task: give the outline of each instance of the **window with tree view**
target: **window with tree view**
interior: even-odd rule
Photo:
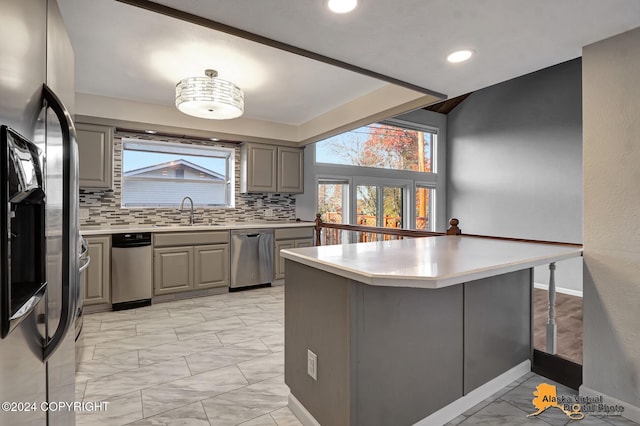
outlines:
[[[315,161],[317,170],[328,175],[333,173],[351,177],[344,179],[318,179],[317,206],[323,220],[329,222],[395,228],[407,228],[435,230],[433,219],[435,191],[437,180],[435,159],[436,130],[416,125],[412,128],[403,127],[392,123],[375,123],[329,138],[316,144]]]
[[[316,162],[400,170],[424,172],[433,172],[433,163],[432,159],[434,134],[433,133],[379,123],[375,123],[327,139],[316,144]]]
[[[184,196],[192,197],[195,207],[233,206],[233,168],[234,154],[232,149],[215,147],[134,140],[124,140],[122,156],[122,207],[170,207],[179,206]]]

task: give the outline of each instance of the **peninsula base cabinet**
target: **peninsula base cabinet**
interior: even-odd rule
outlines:
[[[83,291],[83,301],[84,305],[89,305],[106,304],[111,303],[110,290],[110,264],[111,236],[93,236],[85,238],[88,244],[88,254],[91,258],[91,262],[87,268],[81,275],[81,283]]]
[[[309,247],[314,246],[313,232],[313,228],[288,228],[283,229],[276,229],[275,234],[275,250],[274,279],[285,279],[285,264],[284,259],[280,255],[280,250],[287,249]]]
[[[220,287],[229,287],[229,233],[225,231],[216,231],[214,232],[184,233],[175,233],[155,234],[154,239],[154,295],[158,296],[166,294]]]

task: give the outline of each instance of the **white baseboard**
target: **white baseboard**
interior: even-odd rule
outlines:
[[[565,294],[582,298],[583,296],[583,292],[581,291],[570,289],[562,288],[560,287],[556,287],[556,292],[559,293]],[[538,289],[542,289],[548,291],[548,287],[550,287],[546,284],[540,283],[535,282],[537,283],[534,283],[534,287]]]
[[[620,405],[624,407],[624,411],[622,413],[622,417],[628,419],[637,423],[640,423],[640,407],[637,407],[629,403],[596,391],[585,386],[581,384],[579,391],[580,396],[586,396],[597,397],[602,396],[604,403],[610,405]]]
[[[440,426],[452,420],[519,378],[531,371],[531,362],[527,360],[516,366],[490,381],[432,414],[414,424],[414,426]],[[300,421],[304,426],[321,426],[318,422],[294,396],[290,393],[288,399],[288,407],[292,412]]]
[[[415,423],[413,426],[440,426],[454,419],[506,386],[531,371],[531,362],[527,360],[481,386],[425,418]]]
[[[321,426],[320,424],[296,398],[289,392],[288,401],[288,407],[292,412],[304,426]]]

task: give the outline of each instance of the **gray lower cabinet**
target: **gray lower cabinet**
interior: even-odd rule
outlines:
[[[193,246],[183,247],[162,248],[154,249],[154,294],[157,295],[187,291],[193,289]]]
[[[229,285],[229,244],[216,244],[218,245],[198,246],[194,247],[194,289],[200,289],[220,287],[225,287]]]
[[[80,188],[100,189],[109,190],[113,189],[113,127],[81,123],[76,123],[77,136],[79,156],[79,184]]]
[[[95,236],[86,238],[88,245],[88,253],[91,259],[90,265],[87,268],[81,275],[81,281],[84,305],[92,305],[106,303],[111,303],[110,290],[110,258],[111,240],[110,236]]]
[[[280,256],[280,251],[284,249],[300,248],[305,247],[310,247],[314,246],[313,232],[313,228],[287,228],[283,229],[276,229],[275,234],[275,240],[274,273],[274,279],[285,279],[285,259]]]
[[[229,282],[229,231],[212,231],[208,232],[159,233],[154,235],[154,295],[157,296],[166,294],[228,286]]]

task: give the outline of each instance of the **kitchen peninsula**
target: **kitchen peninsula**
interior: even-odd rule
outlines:
[[[283,250],[287,273],[285,280],[285,381],[291,390],[289,406],[297,415],[324,425],[387,425],[436,424],[448,421],[491,393],[529,371],[532,354],[532,315],[533,267],[580,256],[581,248],[460,236],[440,236],[425,238]],[[308,350],[316,355],[316,380],[308,374]]]

